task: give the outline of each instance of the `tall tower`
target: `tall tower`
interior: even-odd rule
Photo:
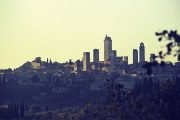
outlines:
[[[83,55],[83,71],[89,71],[90,69],[90,52],[84,52]]]
[[[74,64],[74,72],[79,72],[81,69],[81,64],[80,60],[77,60]]]
[[[112,56],[115,60],[117,57],[117,51],[116,50],[112,50],[111,54],[111,58]]]
[[[112,50],[112,41],[111,37],[108,37],[107,34],[104,40],[104,61],[109,61],[110,59],[111,54]]]
[[[112,50],[110,58],[111,70],[115,70],[117,66],[117,54],[116,50]]]
[[[138,50],[137,49],[133,49],[133,64],[138,64]]]
[[[139,54],[140,62],[139,60],[140,63],[145,62],[145,50],[144,43],[141,42],[139,48]]]
[[[150,62],[155,62],[156,61],[155,57],[156,58],[155,54],[151,53],[153,54],[150,54]]]
[[[125,65],[128,65],[128,56],[124,56],[124,61]]]
[[[99,61],[99,49],[93,49],[93,61],[94,63],[98,63]]]

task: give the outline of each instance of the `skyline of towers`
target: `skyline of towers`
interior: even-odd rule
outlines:
[[[83,55],[82,62],[79,60],[77,60],[74,64],[74,72],[82,71],[86,71],[97,70],[97,69],[100,64],[101,67],[102,63],[110,67],[110,70],[116,70],[117,66],[120,65],[124,66],[129,65],[129,60],[128,56],[118,56],[116,50],[112,50],[112,41],[111,37],[110,37],[106,35],[104,41],[104,61],[101,61],[99,60],[100,56],[99,49],[95,48],[93,50],[93,60],[91,63],[90,56],[90,52],[83,52]],[[138,49],[133,49],[133,55],[132,62],[134,65],[145,62],[145,47],[143,42],[141,42],[139,46],[139,51],[138,53]],[[151,54],[150,56],[150,60],[151,62],[155,61],[155,54]]]
[[[141,42],[139,48],[139,53],[137,49],[133,49],[133,64],[136,64],[145,62],[145,47],[143,42]]]
[[[99,61],[99,49],[93,49],[93,61],[94,63],[98,63]]]
[[[109,61],[111,56],[112,50],[112,40],[110,36],[109,38],[106,34],[104,41],[104,61]]]
[[[116,65],[116,63],[121,63],[119,64],[123,63],[124,65],[128,65],[129,63],[129,61],[128,56],[125,56],[121,58],[120,56],[117,56],[117,52],[116,50],[112,50],[112,41],[111,37],[110,37],[106,35],[104,41],[104,61],[102,61],[106,64],[111,64]],[[139,48],[139,53],[137,49],[133,49],[133,58],[132,60],[133,64],[137,64],[140,63],[145,62],[145,47],[143,42],[141,42]],[[82,63],[83,67],[82,70],[85,71],[89,71],[91,69],[90,52],[83,52],[83,56]],[[102,62],[99,59],[99,49],[95,48],[94,50],[93,48],[93,61],[92,65],[96,63]],[[78,63],[75,63],[75,65],[75,69],[79,69],[77,68],[76,67],[77,65],[78,67]],[[151,56],[151,60],[152,62],[152,58]]]
[[[144,43],[141,42],[139,48],[139,61],[140,63],[145,62],[145,48]]]
[[[133,64],[138,64],[138,50],[137,49],[133,49]]]
[[[83,71],[89,71],[90,69],[90,52],[84,52],[83,55]]]

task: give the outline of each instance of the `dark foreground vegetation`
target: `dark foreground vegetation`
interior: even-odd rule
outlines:
[[[174,80],[168,80],[161,84],[157,83],[153,83],[151,79],[147,79],[142,82],[142,83],[138,85],[129,93],[125,93],[122,86],[117,85],[113,85],[113,90],[110,90],[109,93],[111,99],[108,100],[107,103],[101,104],[92,104],[90,103],[85,105],[81,107],[75,107],[60,111],[54,112],[50,112],[38,114],[31,116],[30,116],[25,119],[32,119],[32,118],[40,120],[46,119],[47,120],[53,119],[62,120],[60,119],[69,120],[123,120],[179,120],[180,116],[179,114],[180,112],[180,93],[179,95],[180,89],[180,79]]]
[[[153,82],[152,78],[147,78],[140,83],[136,85],[136,86],[131,92],[127,91],[119,84],[115,84],[111,81],[108,91],[108,98],[106,102],[100,104],[90,103],[82,106],[76,107],[71,107],[61,110],[51,111],[43,112],[39,112],[38,106],[30,109],[34,109],[34,113],[28,113],[28,111],[24,117],[24,111],[25,107],[23,103],[19,106],[19,114],[18,111],[18,106],[14,104],[9,105],[12,106],[6,111],[1,111],[1,119],[6,118],[10,118],[8,119],[15,118],[25,120],[85,120],[83,119],[90,120],[146,120],[179,120],[180,116],[179,114],[180,112],[180,79],[178,78],[175,80],[168,80],[161,83]]]

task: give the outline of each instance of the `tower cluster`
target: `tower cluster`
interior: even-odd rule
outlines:
[[[139,53],[138,55],[138,50],[137,49],[133,49],[133,64],[136,64],[145,62],[145,47],[143,42],[141,42],[139,48]]]
[[[93,49],[93,62],[90,61],[90,52],[83,52],[83,55],[82,62],[79,60],[76,61],[74,65],[74,70],[77,71],[81,71],[79,70],[86,71],[90,71],[92,69],[96,70],[97,67],[99,63],[108,64],[109,64],[111,69],[115,69],[117,64],[115,63],[122,63],[123,65],[127,65],[129,64],[128,59],[129,61],[128,56],[117,56],[117,51],[112,49],[112,38],[107,35],[106,35],[104,39],[104,61],[100,61],[99,58],[99,49]],[[138,53],[138,49],[133,49],[133,64],[136,64],[145,62],[145,47],[143,42],[141,42],[139,47],[139,51]],[[151,62],[152,61],[153,55],[151,55]],[[92,62],[93,64],[93,65],[91,64]],[[81,67],[82,69],[79,68]]]

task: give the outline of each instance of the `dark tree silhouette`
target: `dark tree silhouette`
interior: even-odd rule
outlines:
[[[24,101],[23,101],[20,107],[20,113],[19,111],[20,117],[24,117],[25,108],[24,103]]]
[[[157,60],[153,62],[148,62],[142,67],[146,68],[148,76],[149,75],[153,74],[152,67],[154,67],[158,65],[162,66],[163,67],[167,62],[165,59],[167,57],[176,57],[177,61],[180,61],[180,36],[175,29],[173,32],[173,30],[167,31],[168,30],[164,30],[161,32],[157,32],[154,34],[158,37],[158,41],[161,42],[167,41],[165,42],[167,42],[166,47],[167,48],[166,51],[161,50],[158,55],[154,56],[155,58],[153,59],[160,59],[160,63],[159,64]],[[168,62],[169,63],[172,64],[172,61]]]
[[[177,57],[177,61],[180,61],[180,36],[175,29],[173,32],[173,30],[169,31],[165,30],[161,32],[156,32],[156,34],[155,32],[156,36],[160,37],[157,39],[161,42],[162,41],[168,41],[166,45],[167,50],[164,52],[165,51],[160,51],[158,56],[156,56],[162,59],[166,58],[165,57],[170,55],[171,56]]]

